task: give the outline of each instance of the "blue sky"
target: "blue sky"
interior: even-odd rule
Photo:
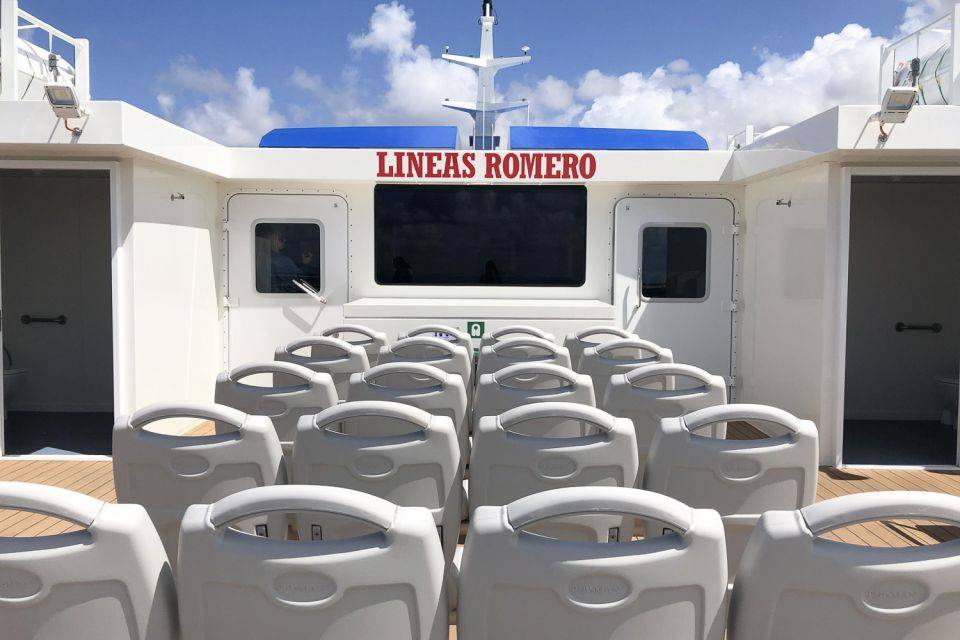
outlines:
[[[382,4],[366,0],[260,1],[215,0],[105,1],[20,0],[22,8],[72,34],[91,39],[93,92],[96,99],[120,99],[231,144],[252,144],[270,126],[394,122],[463,121],[435,107],[441,97],[470,98],[470,76],[435,60],[446,43],[456,52],[476,53],[480,0],[411,0]],[[766,127],[807,116],[836,102],[869,100],[876,89],[876,67],[869,68],[883,38],[896,34],[904,24],[941,11],[948,4],[942,0],[675,1],[599,0],[577,3],[564,0],[498,0],[497,50],[513,56],[524,43],[533,47],[534,63],[501,75],[498,88],[509,97],[529,97],[534,104],[532,119],[542,123],[699,128],[715,143],[723,128],[750,121]],[[726,101],[730,111],[718,119],[711,101]],[[815,78],[832,86],[820,91],[800,85]],[[781,102],[768,96],[789,95],[795,85],[799,94]]]

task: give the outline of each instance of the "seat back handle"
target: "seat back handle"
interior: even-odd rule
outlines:
[[[568,386],[575,386],[578,381],[578,374],[571,370],[556,364],[538,362],[521,363],[508,366],[496,371],[493,375],[495,382],[499,385],[508,380],[539,375],[550,377],[566,382]]]
[[[229,380],[233,382],[238,382],[244,378],[258,374],[285,374],[303,380],[304,383],[310,383],[317,374],[314,371],[293,363],[278,361],[270,361],[272,362],[252,363],[241,365],[231,370],[228,375]]]
[[[46,485],[21,482],[0,482],[0,508],[27,511],[64,519],[87,528],[93,524],[105,503],[89,496],[65,489]]]
[[[596,513],[620,514],[652,519],[666,524],[671,528],[684,533],[692,528],[693,510],[679,501],[657,493],[624,487],[567,487],[534,494],[518,500],[506,506],[509,523],[516,531],[539,521],[557,517]]]
[[[800,512],[810,531],[816,535],[843,527],[881,519],[900,518],[931,520],[960,526],[960,497],[934,492],[908,491],[878,491],[878,492],[854,494],[831,499],[802,508]]]
[[[692,432],[715,423],[756,420],[768,422],[781,426],[794,435],[799,434],[801,430],[801,421],[795,416],[781,409],[764,405],[754,404],[729,404],[727,405],[718,405],[699,410],[682,417],[682,421],[687,430]]]
[[[130,427],[136,430],[140,430],[152,423],[160,420],[174,418],[196,418],[214,421],[230,425],[238,430],[242,430],[247,419],[247,414],[231,407],[212,403],[157,403],[141,409],[131,415],[128,422]]]
[[[427,430],[431,427],[433,415],[424,410],[416,407],[395,402],[373,400],[348,402],[326,409],[315,416],[314,421],[317,428],[323,431],[330,425],[358,417],[395,419],[408,423],[421,430]]]
[[[432,380],[438,384],[443,386],[447,381],[449,375],[438,368],[427,364],[414,362],[393,362],[375,366],[362,374],[365,382],[374,383],[380,378],[391,375],[408,375]]]
[[[520,424],[527,421],[546,418],[557,418],[575,420],[595,425],[601,431],[608,433],[614,429],[616,419],[608,413],[596,408],[576,403],[562,402],[544,402],[521,406],[509,410],[498,416],[498,426],[503,430],[508,431]]]
[[[209,511],[209,521],[216,529],[241,519],[277,512],[315,512],[347,516],[373,525],[384,530],[389,529],[395,521],[397,506],[387,501],[369,494],[344,488],[313,485],[273,485],[250,489],[233,494],[211,505]]]

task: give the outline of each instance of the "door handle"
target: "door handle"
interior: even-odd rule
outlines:
[[[28,314],[23,314],[20,319],[22,324],[27,325],[34,323],[49,323],[61,325],[65,325],[67,321],[67,317],[63,314],[53,317],[42,317],[32,316]]]
[[[327,304],[327,299],[323,296],[315,289],[307,283],[299,279],[293,279],[292,283],[320,304]]]
[[[937,334],[941,333],[943,329],[942,323],[937,322],[926,325],[914,325],[898,322],[895,326],[895,331],[899,333],[907,331],[928,331]]]

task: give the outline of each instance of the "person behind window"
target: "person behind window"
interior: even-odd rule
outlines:
[[[413,278],[412,267],[402,256],[398,256],[393,259],[393,264],[394,270],[392,282],[395,284],[406,283],[413,283]]]
[[[299,259],[299,268],[304,277],[310,285],[317,289],[320,289],[320,272],[319,257],[314,250],[316,243],[308,240],[300,242],[300,249],[298,253]]]
[[[270,258],[271,266],[271,291],[285,293],[301,291],[292,281],[302,277],[303,271],[284,251],[286,244],[286,238],[282,231],[275,229],[269,232],[271,254]]]
[[[497,267],[495,262],[491,260],[488,260],[485,265],[484,273],[482,275],[479,282],[485,285],[497,285],[502,284],[502,278]]]

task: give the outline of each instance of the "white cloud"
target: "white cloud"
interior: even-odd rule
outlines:
[[[904,18],[899,28],[900,34],[907,34],[915,31],[934,19],[950,12],[954,8],[955,0],[907,0],[907,6],[905,10]]]
[[[164,117],[169,119],[173,117],[176,101],[175,97],[169,93],[161,92],[157,94],[156,98]]]
[[[584,126],[601,126],[693,129],[705,136],[713,147],[724,145],[726,135],[742,129],[749,122],[762,130],[781,124],[791,124],[838,104],[873,102],[877,90],[874,70],[878,69],[881,39],[872,35],[868,29],[855,25],[849,25],[839,32],[818,37],[807,51],[793,58],[770,52],[761,53],[761,64],[755,72],[745,72],[737,62],[724,62],[708,72],[704,78],[687,73],[688,67],[675,64],[659,68],[648,75],[634,72],[619,76],[615,90],[611,85],[593,98],[581,121]],[[595,85],[599,82],[597,73],[590,72],[580,84]]]
[[[263,134],[274,128],[284,126],[287,118],[273,109],[273,102],[270,89],[256,84],[253,69],[239,66],[232,81],[223,76],[218,70],[202,67],[189,57],[174,62],[158,82],[162,89],[156,97],[163,115],[202,135],[231,146],[255,146]],[[185,92],[198,100],[179,111],[175,108],[179,100],[177,95]]]
[[[371,17],[368,32],[349,37],[351,48],[359,54],[370,53],[386,53],[384,75],[387,85],[386,91],[362,108],[355,103],[351,111],[355,120],[368,123],[421,124],[455,124],[464,126],[472,122],[468,116],[441,107],[442,99],[467,99],[476,94],[476,81],[474,72],[434,57],[426,46],[414,43],[415,27],[412,10],[395,1],[388,4],[380,4],[376,6]]]
[[[749,123],[761,130],[777,125],[795,123],[838,104],[875,103],[880,46],[885,40],[856,23],[815,38],[809,48],[797,56],[764,50],[758,53],[760,65],[753,70],[739,61],[729,60],[699,74],[685,58],[674,59],[652,70],[636,70],[614,76],[594,68],[576,80],[549,76],[510,84],[506,98],[528,98],[534,124],[693,129],[703,134],[714,148],[725,145],[727,135]],[[413,11],[396,0],[375,6],[366,31],[348,37],[349,48],[359,57],[381,56],[385,89],[373,95],[360,82],[356,65],[348,65],[332,83],[300,67],[293,70],[288,82],[311,100],[309,104],[292,104],[285,109],[294,123],[378,124],[455,124],[469,129],[470,117],[440,107],[443,98],[470,99],[476,94],[476,78],[470,70],[444,62],[416,40],[416,24]],[[270,90],[255,84],[252,69],[239,68],[233,81],[188,59],[175,62],[164,77],[157,97],[162,113],[201,133],[232,144],[251,144],[267,129],[282,125],[286,118],[273,109]],[[909,32],[950,9],[952,0],[907,0],[898,33]],[[178,112],[175,107],[183,103],[181,92],[196,93],[203,100]],[[501,124],[524,122],[527,114],[515,112],[502,117]]]
[[[413,39],[416,27],[413,17],[413,12],[394,0],[389,4],[378,4],[375,8],[370,20],[370,26],[368,31],[359,35],[350,35],[349,40],[351,48],[361,52],[367,50],[378,52],[385,52],[394,57],[400,57],[412,55],[414,51]]]

